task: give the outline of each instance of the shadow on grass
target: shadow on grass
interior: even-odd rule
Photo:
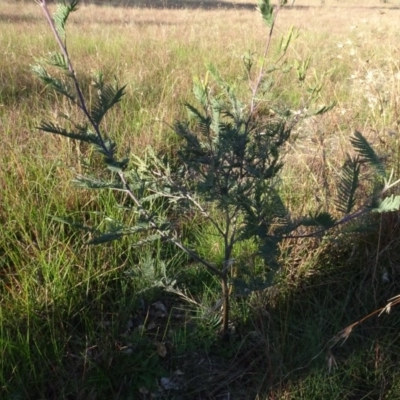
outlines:
[[[373,316],[355,328],[346,341],[340,340],[334,345],[334,337],[345,328],[386,304],[391,297],[400,294],[400,258],[398,254],[399,216],[394,213],[383,217],[382,232],[379,249],[377,249],[378,238],[376,233],[351,236],[351,243],[346,239],[330,243],[320,255],[290,283],[291,275],[296,272],[293,263],[286,271],[280,293],[276,293],[276,300],[268,296],[258,302],[259,311],[253,315],[255,330],[266,336],[271,367],[265,375],[264,388],[265,398],[294,399],[335,399],[339,397],[350,399],[396,398],[400,398],[400,374],[393,370],[393,365],[398,365],[400,350],[399,342],[400,321],[395,315],[399,310],[393,309],[390,315]]]
[[[288,253],[281,280],[273,290],[233,301],[235,331],[229,337],[221,338],[216,334],[219,324],[219,313],[206,314],[175,295],[156,289],[143,296],[136,294],[135,277],[130,282],[120,270],[91,280],[90,288],[80,284],[72,288],[69,296],[43,308],[33,304],[28,316],[24,311],[16,318],[15,310],[4,310],[10,317],[2,326],[3,354],[8,361],[2,366],[3,384],[7,381],[7,392],[28,399],[83,399],[108,398],[121,399],[130,398],[145,399],[153,391],[164,398],[185,399],[212,399],[237,398],[243,400],[264,399],[335,399],[339,396],[348,399],[400,398],[400,373],[392,368],[399,363],[400,348],[399,343],[400,321],[393,314],[370,318],[357,328],[343,345],[329,346],[331,339],[342,329],[386,303],[389,298],[400,293],[400,257],[396,247],[400,236],[400,217],[390,214],[382,226],[379,250],[376,232],[321,244],[308,242]],[[187,267],[179,280],[201,305],[201,288],[206,287],[218,296],[218,282],[202,268],[194,269]],[[98,263],[110,256],[110,249],[99,248]],[[138,266],[137,254],[133,252],[123,264]],[[166,389],[159,385],[163,376],[175,389]],[[387,270],[391,282],[380,279]],[[185,264],[178,264],[177,269],[185,268]]]

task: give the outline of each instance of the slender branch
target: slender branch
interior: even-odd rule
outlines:
[[[200,211],[212,224],[217,230],[219,234],[223,235],[225,234],[221,227],[220,226],[210,215],[192,196],[188,193],[186,193],[185,196],[188,200],[192,202]]]
[[[80,101],[80,107],[92,125],[100,141],[102,147],[106,154],[112,156],[106,146],[98,125],[92,118],[88,109],[71,61],[66,47],[61,38],[59,33],[56,28],[47,6],[46,0],[37,0],[37,3],[41,6],[55,38],[64,57],[68,64],[68,69],[74,82],[75,87]],[[139,199],[135,195],[131,189],[122,171],[118,175],[124,187],[126,192],[139,209],[144,212],[149,221],[151,227],[157,231],[163,239],[169,241],[192,257],[195,260],[202,264],[218,276],[222,277],[221,271],[215,266],[205,260],[192,250],[186,247],[183,243],[173,236],[167,235],[164,231],[160,229],[151,216],[145,209]]]
[[[160,235],[162,239],[169,241],[189,255],[198,262],[202,264],[218,276],[222,277],[221,271],[214,265],[208,262],[201,257],[195,252],[187,247],[180,241],[176,237],[167,234],[161,229],[158,226],[154,221],[154,220],[144,207],[140,201],[135,195],[131,189],[129,184],[124,176],[123,172],[118,172],[119,177],[126,189],[126,192],[138,208],[140,210],[144,212],[149,221],[151,227],[157,231]]]
[[[370,212],[370,209],[366,208],[364,208],[350,215],[347,215],[328,228],[323,228],[309,234],[299,235],[287,235],[280,237],[281,240],[290,239],[296,239],[309,238],[317,236],[331,229],[349,222],[354,219],[358,218],[361,216]],[[271,235],[267,235],[267,237],[277,237],[272,235]]]
[[[65,44],[63,42],[58,31],[55,26],[54,21],[50,14],[49,10],[47,6],[46,0],[36,0],[37,4],[41,7],[43,11],[54,36],[60,49],[68,65],[68,69],[71,75],[79,100],[80,104],[78,105],[88,119],[100,141],[101,146],[107,155],[108,154],[111,158],[112,155],[106,146],[98,124],[93,120],[88,109],[86,105],[85,99],[76,76],[76,73],[74,69]]]
[[[266,59],[268,54],[272,39],[273,32],[274,30],[275,20],[277,16],[280,9],[279,5],[278,7],[275,8],[275,17],[274,17],[270,28],[269,33],[263,55],[259,73],[255,84],[252,88],[252,96],[250,108],[250,116],[252,115],[255,110],[256,95],[259,89],[259,87],[264,76],[264,71]]]

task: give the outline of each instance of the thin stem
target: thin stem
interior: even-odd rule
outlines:
[[[320,234],[332,229],[333,228],[341,225],[359,217],[371,211],[370,210],[369,208],[364,208],[350,215],[348,215],[344,217],[328,228],[323,228],[309,234],[299,235],[287,235],[280,237],[281,240],[290,239],[296,239],[309,238],[317,236]],[[266,235],[269,237],[275,237],[277,236]]]
[[[36,2],[40,5],[44,13],[50,27],[57,42],[59,46],[60,50],[68,64],[68,69],[71,75],[79,100],[80,104],[78,105],[88,119],[100,141],[100,145],[108,156],[112,158],[112,154],[106,146],[98,125],[92,118],[88,109],[86,105],[85,99],[82,92],[74,69],[65,44],[63,42],[56,28],[47,6],[46,0],[37,0]]]
[[[225,334],[227,333],[229,325],[230,302],[229,299],[229,289],[227,279],[227,271],[225,271],[221,279],[221,283],[223,299],[223,314],[222,329],[222,333]]]
[[[156,230],[162,239],[169,241],[189,255],[198,262],[202,264],[215,274],[220,277],[222,277],[222,273],[217,267],[210,263],[205,260],[201,257],[195,252],[188,248],[180,241],[175,237],[167,234],[162,230],[160,229],[151,216],[143,206],[139,199],[135,195],[131,189],[129,184],[126,179],[122,171],[121,170],[118,174],[121,181],[126,189],[126,192],[138,208],[139,209],[144,212],[149,221],[151,227]]]
[[[68,69],[74,82],[75,87],[80,101],[80,107],[92,125],[101,143],[101,146],[106,154],[110,154],[105,144],[99,128],[98,124],[94,122],[90,115],[82,92],[66,47],[61,38],[56,28],[47,6],[46,0],[38,0],[37,2],[43,10],[55,38],[64,57],[68,64]],[[185,246],[176,238],[163,232],[157,225],[145,209],[140,201],[134,194],[124,176],[123,172],[119,172],[118,175],[125,188],[125,190],[138,208],[143,211],[150,222],[150,224],[160,235],[164,239],[169,241],[192,257],[195,260],[202,264],[218,276],[222,276],[217,267],[205,260],[196,253]]]
[[[252,115],[255,110],[255,108],[256,96],[259,89],[259,87],[264,76],[264,69],[266,60],[269,50],[272,39],[273,32],[274,28],[275,20],[278,14],[280,7],[278,7],[280,6],[276,7],[275,15],[272,22],[269,32],[269,33],[263,55],[259,73],[255,84],[252,88],[252,96],[250,108],[250,116]]]

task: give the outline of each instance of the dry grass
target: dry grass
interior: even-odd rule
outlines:
[[[311,63],[304,86],[297,83],[295,70],[280,79],[275,93],[278,101],[289,103],[296,110],[305,106],[306,88],[322,83],[319,104],[337,103],[337,107],[322,117],[307,120],[297,127],[298,141],[291,144],[285,171],[285,196],[291,208],[302,214],[321,205],[330,208],[327,199],[335,190],[335,180],[344,157],[349,150],[349,137],[354,130],[359,130],[383,153],[389,155],[399,174],[400,170],[400,148],[398,142],[400,119],[400,32],[398,28],[400,10],[397,5],[380,3],[376,0],[346,2],[329,0],[322,6],[318,0],[298,1],[294,7],[281,10],[277,21],[275,43],[292,25],[300,32],[288,55],[289,60],[303,60],[310,55]],[[105,121],[107,130],[113,133],[120,144],[140,153],[148,145],[169,150],[176,143],[167,125],[184,115],[182,103],[190,98],[193,75],[203,76],[208,62],[216,64],[224,76],[232,80],[243,77],[241,58],[246,51],[262,52],[265,39],[265,29],[252,2],[245,0],[236,3],[187,1],[179,3],[166,0],[150,3],[123,0],[113,2],[113,6],[81,5],[80,11],[71,17],[69,32],[70,50],[78,74],[90,93],[90,73],[98,69],[128,85],[127,94],[120,106]],[[66,239],[64,245],[48,225],[47,215],[91,208],[99,199],[71,189],[70,182],[80,154],[91,155],[69,141],[37,132],[35,128],[41,118],[63,110],[65,105],[46,92],[32,76],[28,66],[38,57],[55,47],[40,10],[33,2],[7,2],[0,0],[0,48],[4,51],[0,63],[0,132],[2,139],[0,154],[0,222],[4,238],[0,237],[0,261],[7,272],[37,270],[43,260],[33,258],[38,254],[50,263],[65,254],[65,260],[59,262],[61,271],[71,266],[71,281],[90,265],[96,277],[118,267],[119,257],[111,261],[101,254],[97,259],[80,249],[76,254]],[[262,344],[272,353],[267,365],[277,366],[277,371],[268,371],[265,381],[286,375],[293,367],[287,360],[294,361],[294,369],[309,364],[300,354],[308,354],[306,347],[319,348],[327,334],[320,332],[314,312],[326,329],[335,332],[341,330],[325,314],[328,306],[337,311],[344,297],[349,298],[357,291],[357,273],[347,289],[338,284],[348,279],[346,268],[337,275],[334,255],[348,257],[345,249],[328,250],[326,260],[315,266],[315,258],[326,251],[322,247],[317,251],[306,241],[290,249],[282,275],[295,292],[289,294],[278,321],[262,310],[255,329],[262,333]],[[360,268],[363,282],[371,270],[379,271],[377,259],[384,256],[388,269],[397,275],[398,258],[387,250],[389,244],[397,246],[397,219],[394,228],[382,235],[383,256],[376,248],[357,252],[348,259],[368,260]],[[5,301],[11,308],[14,295],[26,294],[21,276],[14,274],[7,283]],[[368,295],[363,292],[354,308],[360,318]],[[283,389],[280,398],[292,398],[290,393]],[[292,329],[303,341],[293,339]],[[282,356],[276,364],[274,358],[278,353]],[[38,292],[48,290],[38,284]],[[315,321],[311,329],[306,320]],[[315,276],[316,283],[305,281]],[[69,285],[80,287],[82,282]],[[248,358],[254,357],[249,349]]]
[[[71,17],[70,51],[74,55],[76,70],[85,76],[99,67],[108,74],[127,84],[128,95],[121,111],[108,121],[110,128],[119,132],[123,143],[139,151],[147,145],[169,146],[171,138],[167,126],[183,113],[181,103],[190,97],[192,76],[204,74],[206,63],[214,62],[226,76],[237,77],[242,75],[240,60],[245,51],[263,51],[264,29],[252,2],[238,3],[238,8],[225,9],[212,3],[208,9],[197,7],[180,9],[169,8],[163,9],[130,7],[133,2],[121,2],[125,7],[82,5],[80,11]],[[307,1],[281,11],[276,26],[276,39],[293,25],[299,32],[299,36],[292,49],[291,57],[301,61],[311,54],[312,60],[307,80],[309,86],[323,82],[320,103],[338,102],[337,107],[321,120],[310,120],[300,129],[307,142],[300,142],[296,156],[305,175],[314,164],[320,169],[315,160],[334,154],[334,168],[348,149],[347,138],[356,128],[367,135],[374,145],[387,141],[388,132],[398,132],[400,79],[398,22],[400,13],[399,7],[374,1],[328,2],[322,7],[318,1]],[[40,116],[45,111],[36,99],[36,93],[43,99],[42,90],[32,78],[28,68],[35,56],[54,46],[44,23],[39,7],[30,3],[5,3],[0,20],[0,43],[5,50],[1,70],[3,128],[7,131],[16,124],[21,126],[17,134],[37,138],[36,134],[31,134],[31,121],[20,108],[29,103],[31,115]],[[291,102],[295,107],[300,107],[305,101],[292,75],[280,87],[283,100]],[[308,152],[306,158],[299,157],[302,145]],[[389,147],[394,142],[389,138]]]

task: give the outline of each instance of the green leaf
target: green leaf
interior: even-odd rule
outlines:
[[[49,86],[54,90],[70,99],[72,102],[76,103],[76,99],[74,94],[71,91],[70,87],[62,81],[49,75],[47,71],[40,65],[33,65],[31,68],[32,72],[47,86]]]
[[[386,177],[386,171],[383,163],[381,159],[375,152],[369,143],[360,132],[356,131],[354,134],[354,137],[350,138],[350,140],[354,148],[357,152],[363,159],[360,161],[364,161],[374,167],[379,176],[383,178]]]
[[[160,239],[161,239],[161,235],[159,234],[152,234],[154,235],[150,235],[145,238],[134,243],[133,242],[133,247],[138,247],[146,244],[151,243]]]
[[[128,164],[129,160],[129,158],[125,158],[119,161],[117,160],[106,158],[105,161],[106,165],[107,163],[107,168],[113,172],[119,173],[125,170]]]
[[[312,227],[321,227],[325,229],[327,229],[331,228],[335,225],[336,221],[329,213],[325,212],[320,212],[305,219],[301,221],[300,221],[299,225],[307,226]]]
[[[70,13],[75,11],[78,9],[77,6],[79,2],[79,0],[72,0],[68,5],[64,2],[59,4],[55,13],[53,16],[55,27],[57,31],[61,38],[65,40],[65,26]]]
[[[208,71],[215,81],[221,88],[226,89],[228,85],[227,84],[223,79],[220,73],[216,67],[215,66],[215,65],[210,63],[210,64],[207,65],[207,69]]]
[[[278,55],[282,55],[285,54],[295,34],[293,26],[291,26],[289,32],[285,35],[287,36],[282,36],[279,43],[277,47],[277,53]]]
[[[99,153],[104,155],[105,157],[106,164],[111,164],[115,162],[115,157],[117,150],[117,144],[113,141],[109,139],[105,139],[101,142],[99,138],[96,144],[96,149]]]
[[[187,109],[189,116],[195,118],[197,122],[202,124],[206,126],[209,126],[211,122],[209,117],[208,117],[204,115],[196,108],[190,104],[189,103],[185,103],[185,106]]]
[[[400,209],[400,195],[392,195],[379,202],[377,207],[374,208],[370,211],[375,212],[380,212],[378,213],[397,211]]]
[[[109,232],[111,233],[107,233],[97,236],[88,242],[89,245],[95,245],[107,243],[112,241],[121,239],[124,235],[124,233],[120,232]]]
[[[270,2],[270,0],[260,0],[258,4],[258,9],[261,14],[264,21],[267,26],[270,27],[273,25],[274,21],[274,11],[273,7]]]
[[[208,107],[207,106],[207,85],[202,83],[199,79],[194,79],[193,88],[193,93],[196,99],[201,105],[204,108]]]
[[[53,220],[70,226],[87,232],[91,232],[91,233],[95,232],[95,229],[91,228],[80,223],[75,222],[72,218],[68,217],[63,218],[51,215],[50,216],[52,219]]]
[[[68,68],[68,63],[63,54],[62,54],[58,52],[53,52],[46,58],[45,59],[46,63],[61,69],[65,73],[69,74],[70,76],[70,72]]]
[[[67,131],[67,130],[57,125],[50,122],[42,122],[40,126],[36,128],[45,132],[51,133],[70,138],[76,140],[96,145],[100,145],[99,139],[97,135],[89,132],[77,134],[77,133]]]
[[[93,121],[98,125],[99,125],[102,119],[109,109],[119,102],[125,93],[126,85],[121,87],[114,87],[110,85],[104,85],[103,82],[99,80],[95,82],[95,86],[98,90],[98,95],[97,99],[92,107],[90,115]]]
[[[321,115],[326,113],[333,109],[336,105],[337,103],[338,102],[334,101],[332,103],[328,105],[324,105],[322,106],[313,113],[313,115]]]
[[[77,187],[81,188],[92,189],[111,189],[124,190],[123,185],[120,181],[110,182],[105,181],[90,177],[83,176],[79,176],[79,177],[73,180],[72,179],[72,184]]]

